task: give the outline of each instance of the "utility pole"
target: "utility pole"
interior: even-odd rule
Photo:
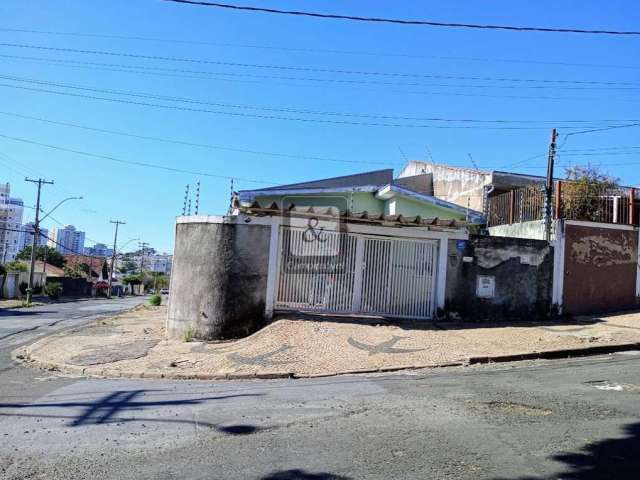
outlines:
[[[40,207],[41,191],[42,185],[50,184],[54,184],[54,181],[49,181],[39,178],[36,180],[26,177],[24,181],[38,184],[36,207],[35,212],[34,233],[33,237],[30,264],[29,274],[26,304],[30,305],[32,301],[34,270],[36,255],[36,249],[40,232],[39,227],[40,219],[39,215],[40,211]]]
[[[143,270],[145,251],[146,247],[150,244],[147,242],[139,242],[139,244],[138,244],[141,249],[140,268],[140,275],[141,283],[143,286],[143,294],[144,292],[144,277]]]
[[[552,213],[552,200],[553,188],[554,166],[556,151],[557,130],[553,128],[551,134],[548,157],[547,175],[545,187],[545,210],[544,214],[545,222],[545,238],[548,243],[551,239]]]
[[[119,225],[126,224],[126,222],[117,220],[110,220],[110,223],[115,224],[115,229],[114,242],[112,256],[110,264],[108,286],[108,298],[111,298],[112,281],[114,269],[116,254],[117,238]]]

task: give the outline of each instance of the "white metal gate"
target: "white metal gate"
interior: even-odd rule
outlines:
[[[402,239],[359,234],[322,231],[322,237],[307,238],[303,228],[282,227],[278,252],[278,274],[275,295],[275,308],[280,309],[332,313],[359,313],[427,319],[432,317],[435,305],[437,250],[437,240]]]

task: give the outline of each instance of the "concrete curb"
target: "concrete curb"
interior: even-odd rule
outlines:
[[[494,356],[486,356],[470,357],[468,361],[469,365],[491,363],[510,362],[537,359],[555,359],[615,353],[625,351],[640,350],[640,342],[610,345],[602,345],[580,348],[564,349],[536,352],[530,352],[518,354],[514,354]]]
[[[640,350],[640,342],[624,344],[603,345],[581,348],[566,349],[505,355],[469,357],[466,361],[461,361],[433,364],[404,365],[328,372],[312,374],[289,372],[239,373],[207,373],[126,371],[106,368],[94,373],[87,372],[85,367],[66,364],[59,365],[39,359],[30,352],[27,347],[21,347],[10,353],[13,360],[38,369],[54,372],[76,377],[101,378],[154,379],[177,380],[235,380],[298,379],[319,378],[346,375],[354,375],[430,369],[496,363],[512,362],[537,359],[555,359],[597,355],[627,351]]]

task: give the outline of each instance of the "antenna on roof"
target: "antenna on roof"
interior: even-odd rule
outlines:
[[[434,159],[433,158],[432,153],[429,147],[427,146],[425,147],[430,161],[431,163],[435,163]]]
[[[475,170],[479,170],[479,169],[471,154],[472,153],[467,153],[468,156],[471,162],[471,163]]]
[[[408,159],[404,152],[400,146],[397,147],[403,157],[406,163],[407,161],[408,163]]]

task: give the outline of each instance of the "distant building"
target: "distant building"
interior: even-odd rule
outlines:
[[[34,227],[34,222],[28,222],[22,226],[22,231],[20,235],[19,243],[18,252],[23,250],[27,246],[31,247],[33,243]],[[47,244],[47,238],[49,234],[48,229],[40,228],[40,232],[41,234],[37,240],[36,244],[40,246]]]
[[[104,244],[100,243],[96,243],[93,247],[84,247],[84,254],[86,255],[106,257],[111,257],[113,253],[113,249],[108,247]]]
[[[173,256],[165,253],[163,254],[155,254],[146,256],[144,261],[145,269],[154,272],[164,273],[166,275],[170,275],[171,271],[172,261]]]
[[[5,184],[0,184],[0,263],[5,263],[14,260],[19,250],[24,205],[22,200],[10,197],[10,186],[8,182]]]
[[[54,227],[48,245],[62,254],[73,254],[71,253],[83,254],[84,252],[85,232],[80,231],[71,225],[67,225],[62,228],[58,228]]]

